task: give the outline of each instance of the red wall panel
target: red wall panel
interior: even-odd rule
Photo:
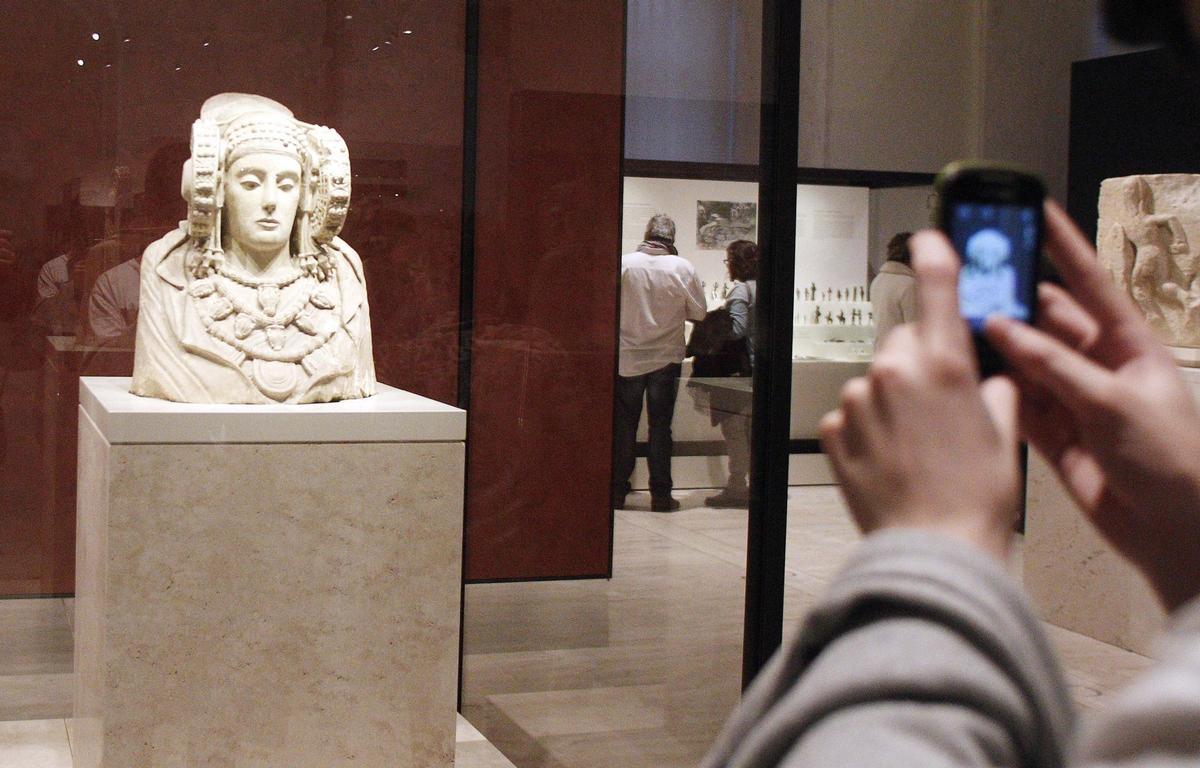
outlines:
[[[485,0],[481,3],[474,323],[468,461],[466,567],[468,580],[603,576],[609,571],[613,515],[609,503],[612,403],[619,273],[624,4],[618,0],[579,2]]]
[[[129,375],[132,367],[128,338],[96,351],[85,334],[88,292],[101,271],[141,252],[143,235],[154,226],[169,229],[186,214],[178,189],[190,128],[204,100],[222,90],[257,93],[282,101],[302,120],[334,126],[348,142],[354,176],[350,215],[342,235],[363,257],[371,307],[378,380],[453,404],[457,395],[465,21],[465,0],[414,0],[404,3],[363,3],[352,0],[276,4],[269,9],[250,0],[203,4],[138,0],[84,4],[55,1],[6,5],[0,36],[4,76],[0,78],[0,232],[0,342],[0,596],[73,591],[77,392],[79,375]],[[40,300],[34,286],[41,266],[73,247],[72,278],[52,301]],[[165,184],[151,185],[153,158],[166,158]],[[94,243],[112,234],[120,247],[94,250]]]

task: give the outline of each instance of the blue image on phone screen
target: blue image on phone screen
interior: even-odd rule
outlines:
[[[951,239],[963,262],[959,280],[959,296],[960,312],[974,332],[981,332],[986,318],[995,314],[1003,314],[1019,320],[1029,320],[1036,287],[1032,279],[1038,247],[1037,211],[1034,207],[985,203],[957,203],[952,212]]]

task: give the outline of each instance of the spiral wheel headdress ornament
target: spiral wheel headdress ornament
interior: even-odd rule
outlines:
[[[220,129],[217,124],[202,117],[193,123],[191,138],[191,158],[185,166],[183,181],[183,194],[188,203],[188,223],[189,235],[196,240],[203,240],[212,236],[216,230],[218,213],[220,208],[219,189],[221,182],[221,146]]]
[[[309,187],[311,198],[308,208],[310,220],[310,235],[315,242],[321,245],[327,245],[340,233],[348,213],[351,190],[351,171],[347,146],[339,134],[331,128],[316,126],[308,131],[309,147]]]

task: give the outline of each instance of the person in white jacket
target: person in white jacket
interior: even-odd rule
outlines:
[[[890,330],[902,324],[915,321],[917,317],[916,280],[911,264],[909,242],[912,232],[902,232],[893,236],[887,245],[887,259],[871,283],[869,293],[874,317],[876,349]]]

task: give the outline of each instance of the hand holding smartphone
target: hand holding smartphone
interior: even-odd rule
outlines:
[[[982,378],[1005,370],[1004,361],[983,335],[984,321],[992,314],[1001,314],[1026,322],[1033,322],[1037,304],[1036,294],[1044,226],[1043,217],[1044,185],[1037,177],[1008,166],[971,162],[951,163],[939,173],[935,183],[938,199],[936,223],[951,241],[962,262],[958,287],[960,312],[970,327]]]

